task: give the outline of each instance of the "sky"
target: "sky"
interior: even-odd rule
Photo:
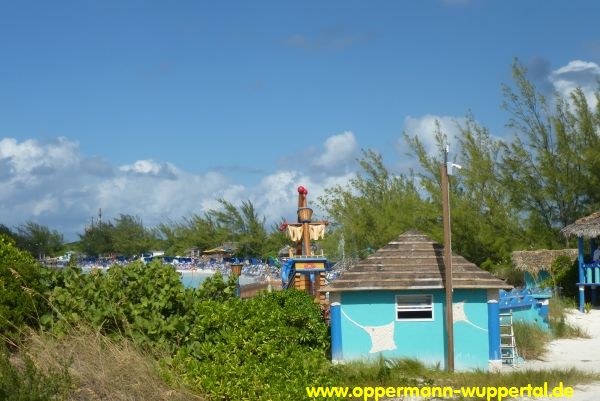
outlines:
[[[597,27],[600,4],[594,1],[510,0],[332,1],[83,1],[0,1],[0,223],[13,227],[31,220],[63,232],[67,240],[75,240],[101,207],[106,220],[124,213],[139,216],[147,226],[171,222],[218,207],[219,197],[236,204],[250,199],[269,222],[294,217],[298,185],[309,188],[309,205],[333,185],[344,185],[359,170],[356,160],[362,148],[379,151],[392,171],[400,172],[416,163],[408,155],[402,132],[419,136],[428,147],[433,146],[433,129],[436,118],[450,137],[467,112],[500,139],[514,135],[506,125],[509,117],[502,109],[501,84],[511,84],[511,65],[516,57],[529,69],[529,78],[545,91],[565,94],[580,86],[594,103],[592,94],[600,75],[600,31]]]

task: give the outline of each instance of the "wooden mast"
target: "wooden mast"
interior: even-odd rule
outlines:
[[[304,193],[304,188],[299,186],[298,191],[298,209],[302,208],[307,207],[307,203],[306,196]],[[303,242],[298,240],[297,244],[296,255],[300,256],[304,255],[303,248]],[[298,223],[302,223],[300,219],[300,216],[298,214]],[[303,225],[303,238],[305,237],[304,224]]]

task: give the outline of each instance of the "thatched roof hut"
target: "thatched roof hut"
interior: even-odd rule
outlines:
[[[513,252],[511,258],[516,269],[524,272],[528,272],[536,277],[538,273],[543,270],[549,271],[551,265],[556,258],[560,256],[566,256],[574,260],[578,257],[578,249],[564,249],[562,250],[546,250],[524,251],[517,251]]]
[[[600,236],[600,211],[591,214],[591,215],[581,218],[577,220],[573,223],[563,228],[560,232],[564,235],[568,237],[574,235],[578,237],[589,238],[595,238]]]

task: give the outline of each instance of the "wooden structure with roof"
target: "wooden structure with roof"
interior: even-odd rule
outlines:
[[[416,231],[410,231],[403,234],[345,272],[324,290],[331,292],[378,290],[440,289],[444,287],[444,272],[443,245]],[[453,288],[458,289],[508,289],[512,287],[488,272],[481,269],[461,256],[452,255],[453,275]]]
[[[369,358],[374,356],[416,358],[426,363],[444,365],[446,352],[445,331],[445,295],[443,246],[425,235],[416,231],[408,231],[341,274],[339,278],[322,289],[329,292],[329,299],[332,306],[332,352],[334,359],[345,360]],[[455,341],[455,361],[457,369],[487,369],[491,361],[499,361],[498,302],[499,290],[513,288],[508,284],[460,256],[452,254],[453,306]],[[339,338],[339,344],[333,344],[334,330]],[[337,306],[340,313],[333,313]]]
[[[579,277],[577,285],[579,290],[579,309],[582,313],[585,307],[586,299],[590,301],[592,305],[598,305],[598,289],[600,286],[600,252],[597,240],[600,235],[600,212],[595,212],[588,216],[578,219],[573,223],[563,228],[561,231],[566,237],[577,236],[578,240],[578,253]],[[586,251],[584,242],[585,238],[589,240],[588,254]]]
[[[533,291],[539,291],[546,280],[551,277],[551,266],[558,257],[564,257],[569,258],[572,262],[578,258],[578,249],[572,249],[550,250],[542,249],[541,250],[521,251],[516,251],[512,252],[511,257],[514,266],[516,270],[523,272],[524,276],[524,280],[527,288]],[[549,290],[551,295],[551,289],[547,289]]]
[[[558,257],[564,256],[574,260],[578,257],[578,249],[570,249],[552,250],[540,249],[542,250],[526,251],[513,251],[511,257],[513,264],[517,270],[528,273],[536,277],[540,272],[545,271],[549,272],[552,264]]]

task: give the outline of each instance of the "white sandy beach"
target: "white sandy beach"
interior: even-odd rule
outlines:
[[[568,322],[585,330],[592,337],[588,339],[560,339],[551,342],[548,347],[548,351],[541,360],[527,361],[515,369],[566,369],[574,367],[584,371],[598,373],[598,382],[587,385],[576,386],[573,398],[537,398],[543,400],[600,401],[600,310],[595,309],[588,313],[581,313],[576,310],[570,310],[567,316]],[[531,398],[521,398],[526,401]]]

